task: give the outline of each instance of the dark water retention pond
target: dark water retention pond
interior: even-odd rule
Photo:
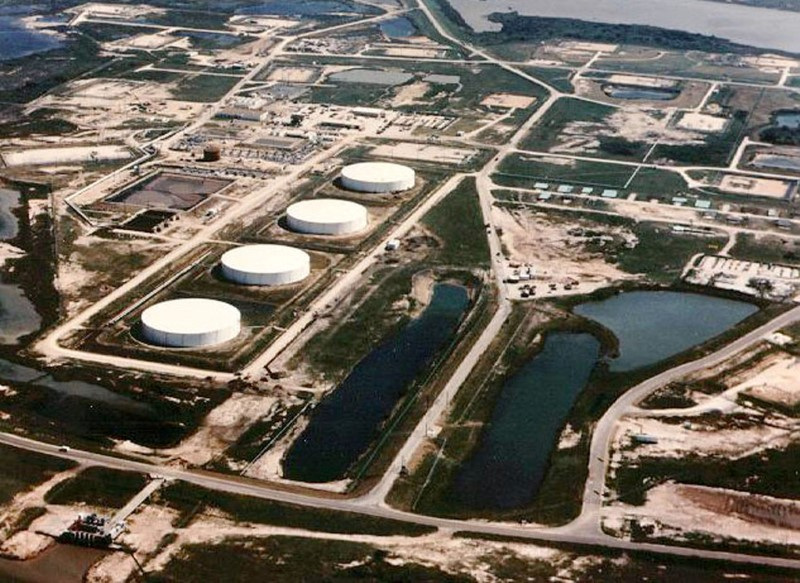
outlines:
[[[127,439],[143,445],[154,447],[170,445],[184,432],[178,425],[168,421],[151,406],[119,394],[99,385],[83,381],[61,381],[48,374],[37,369],[0,359],[0,382],[15,385],[24,385],[15,396],[5,399],[11,409],[34,415],[39,419],[57,423],[77,435],[88,437]]]
[[[780,127],[795,129],[800,129],[800,111],[781,111],[776,114],[774,118],[775,124]]]
[[[356,365],[346,379],[319,404],[313,412],[307,427],[287,452],[284,462],[284,476],[290,479],[311,482],[327,482],[343,478],[348,470],[367,449],[377,433],[379,426],[390,414],[410,385],[448,344],[452,339],[469,303],[468,293],[464,287],[447,284],[436,284],[431,302],[421,315],[396,334],[385,340]]]
[[[646,100],[667,101],[675,99],[681,92],[675,89],[650,88],[644,87],[621,85],[604,85],[603,90],[608,96],[619,99],[632,100]]]
[[[455,477],[453,488],[460,502],[469,508],[517,508],[527,503],[542,481],[549,457],[562,426],[576,398],[586,384],[598,358],[600,343],[590,334],[555,333],[548,336],[542,350],[506,382],[493,412],[490,424],[475,451]]]
[[[724,332],[758,310],[757,306],[745,302],[692,293],[665,291],[635,291],[620,294],[601,301],[584,303],[574,308],[574,313],[598,322],[612,331],[619,341],[619,356],[610,362],[610,371],[615,372],[625,372],[651,365],[703,343]]]
[[[21,338],[36,331],[40,328],[42,320],[35,307],[19,285],[0,283],[0,344],[13,345]],[[0,241],[11,241],[19,235],[19,223],[15,213],[19,211],[21,204],[21,196],[19,192],[10,189],[0,188]]]
[[[570,411],[598,362],[600,343],[595,337],[586,333],[554,332],[547,336],[543,348],[508,379],[500,390],[497,403],[476,447],[456,474],[450,488],[452,495],[465,507],[475,509],[509,509],[523,507],[534,499],[548,468],[548,461]],[[580,304],[573,310],[577,314],[595,320],[610,329],[619,339],[620,356],[610,362],[610,372],[625,372],[655,364],[705,342],[729,329],[756,311],[757,307],[749,303],[691,293],[663,291],[635,291],[617,295],[601,301]]]
[[[416,26],[408,19],[404,17],[399,17],[394,19],[382,21],[380,24],[381,31],[389,38],[405,38],[413,36],[418,33],[417,32]]]

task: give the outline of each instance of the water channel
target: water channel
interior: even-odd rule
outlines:
[[[380,425],[390,414],[413,381],[421,375],[435,358],[451,341],[467,309],[469,302],[467,290],[459,285],[436,284],[430,303],[420,316],[412,321],[396,334],[386,339],[356,365],[340,386],[325,397],[312,413],[307,427],[289,449],[284,462],[284,474],[286,478],[310,482],[327,482],[343,478],[348,469],[367,449],[376,436]]]
[[[452,493],[463,506],[475,509],[506,509],[522,507],[533,499],[547,471],[548,461],[567,416],[598,362],[599,342],[591,334],[556,332],[548,335],[541,350],[506,380],[500,391],[497,403],[476,447],[457,472],[450,488]],[[635,291],[616,295],[604,300],[580,304],[574,309],[575,313],[599,322],[611,330],[619,340],[619,356],[609,363],[611,372],[627,372],[660,362],[723,333],[756,311],[758,307],[745,302],[691,293],[664,291]]]

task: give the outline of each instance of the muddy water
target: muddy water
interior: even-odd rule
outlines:
[[[34,558],[26,561],[22,561],[0,558],[0,581],[4,582],[25,583],[81,583],[88,569],[97,561],[109,553],[108,551],[56,544]]]

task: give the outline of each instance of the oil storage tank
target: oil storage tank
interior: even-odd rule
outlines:
[[[228,280],[238,284],[268,286],[292,284],[304,280],[310,273],[310,256],[304,251],[292,247],[281,245],[262,244],[242,246],[226,252],[221,258],[222,274]]]
[[[368,223],[368,214],[366,208],[358,203],[337,199],[319,199],[307,200],[292,204],[287,210],[287,226],[294,231],[308,234],[342,236],[356,233],[366,228]]]
[[[167,300],[147,308],[141,315],[142,334],[147,342],[164,347],[197,348],[221,344],[238,336],[241,329],[241,312],[235,307],[222,301],[198,298]]]
[[[407,166],[393,163],[379,162],[364,162],[346,166],[341,173],[341,183],[343,187],[354,191],[370,193],[384,193],[405,191],[414,187],[415,181],[415,171]]]

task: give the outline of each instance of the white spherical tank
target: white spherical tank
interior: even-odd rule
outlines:
[[[365,207],[354,202],[336,199],[311,199],[292,204],[287,210],[287,221],[289,228],[295,231],[308,234],[341,236],[356,233],[366,228],[368,223],[368,215]]]
[[[301,281],[310,274],[310,257],[306,252],[289,246],[264,244],[243,246],[226,252],[221,258],[222,274],[228,280],[239,284],[268,286],[289,284]]]
[[[230,304],[216,300],[193,298],[195,299],[179,299],[162,302],[146,309],[141,316],[142,331],[146,341],[157,345],[169,347],[201,347],[219,344],[235,338],[241,331],[241,312]]]
[[[415,183],[415,171],[409,167],[398,164],[381,162],[365,162],[346,166],[341,173],[341,182],[343,187],[354,191],[372,193],[383,193],[404,191],[413,188]]]

